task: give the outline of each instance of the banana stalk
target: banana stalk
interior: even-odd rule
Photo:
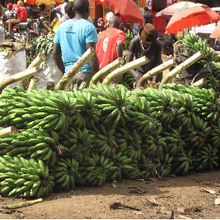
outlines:
[[[182,63],[180,64],[176,67],[164,77],[160,84],[159,90],[160,88],[160,91],[163,87],[163,84],[165,84],[171,80],[178,74],[182,72],[182,71],[186,69],[193,64],[202,58],[205,55],[200,51],[190,57]]]
[[[44,199],[40,198],[39,199],[28,201],[17,203],[10,205],[3,206],[3,208],[9,209],[13,209],[18,208],[29,206],[36,203],[44,201],[42,200]]]
[[[95,54],[95,49],[91,47],[82,55],[82,56],[69,70],[60,80],[57,84],[55,88],[57,90],[64,90],[65,88],[77,72],[81,69],[83,65],[89,61]]]
[[[145,57],[142,57],[138,59],[128,63],[121,67],[115,70],[105,77],[104,81],[103,82],[104,85],[109,85],[114,79],[131,70],[132,69],[136,68],[145,64],[149,62],[148,58],[144,56]]]
[[[39,53],[38,55],[32,62],[28,67],[27,69],[30,69],[36,66],[40,66],[41,63],[46,59],[46,55],[43,53]],[[24,88],[28,88],[30,80],[30,77],[28,77],[24,79],[23,82],[23,86]]]
[[[28,90],[29,91],[36,90],[37,86],[38,86],[39,80],[38,78],[32,78],[29,85]]]
[[[0,93],[2,93],[3,89],[9,85],[25,78],[30,77],[40,72],[42,70],[38,67],[35,67],[31,69],[27,69],[24,71],[11,76],[9,78],[5,79],[4,80],[0,82]]]
[[[47,88],[45,89],[50,90],[54,90],[55,84],[53,81],[49,81],[47,84]]]
[[[191,87],[197,86],[201,88],[202,87],[207,83],[207,82],[206,78],[203,78],[199,80],[192,84]]]
[[[94,75],[90,82],[90,85],[95,84],[97,84],[99,80],[105,77],[109,73],[113,70],[117,68],[119,66],[123,64],[124,60],[123,58],[119,57],[118,59],[109,64],[99,71]]]
[[[142,87],[144,87],[144,85],[147,81],[148,80],[154,76],[171,67],[175,65],[175,63],[174,59],[170,59],[172,60],[168,60],[167,62],[163,63],[160,65],[152,69],[142,76],[142,78],[138,81],[137,86],[136,88],[139,89]]]
[[[4,137],[16,132],[17,130],[14,126],[10,126],[10,127],[5,128],[1,130],[0,131],[0,138]]]

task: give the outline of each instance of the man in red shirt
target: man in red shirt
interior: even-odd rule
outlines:
[[[18,7],[16,10],[16,19],[11,19],[9,22],[8,30],[9,32],[9,36],[11,36],[12,24],[16,24],[22,22],[26,22],[27,20],[27,9],[23,6],[23,2],[22,1],[18,1],[17,3]]]
[[[118,57],[122,57],[125,44],[125,33],[119,29],[120,27],[120,20],[117,16],[112,16],[109,21],[109,27],[108,29],[103,31],[99,34],[98,35],[98,43],[96,47],[96,53],[98,57],[100,68],[101,69],[118,58]]]

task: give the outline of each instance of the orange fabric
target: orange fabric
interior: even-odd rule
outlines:
[[[171,34],[175,34],[179,31],[181,31],[187,28],[195,26],[199,26],[208,24],[212,23],[217,22],[219,21],[220,17],[215,11],[208,7],[202,6],[194,6],[196,7],[189,8],[175,13],[171,18],[165,30]]]
[[[96,46],[96,53],[98,57],[100,68],[101,69],[118,58],[117,55],[116,49],[117,43],[118,41],[122,41],[125,45],[125,33],[122,31],[118,29],[114,28],[110,28],[98,34],[98,42]]]
[[[112,9],[115,14],[118,13],[122,15],[127,19],[130,21],[135,22],[141,22],[145,19],[144,18],[141,12],[136,3],[132,0],[120,0],[122,1],[114,0],[94,0],[97,2]]]

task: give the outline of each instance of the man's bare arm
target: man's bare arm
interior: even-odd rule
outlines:
[[[53,56],[55,63],[60,70],[64,75],[65,71],[63,63],[61,56],[61,49],[60,44],[54,43],[53,48]]]
[[[89,61],[90,66],[94,73],[94,74],[98,72],[99,70],[99,63],[97,55],[95,54]],[[90,47],[93,47],[96,51],[96,46],[95,48],[96,43],[87,43],[86,46],[87,51]]]

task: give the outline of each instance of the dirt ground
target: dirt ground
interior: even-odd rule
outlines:
[[[0,218],[3,219],[92,219],[168,219],[172,218],[179,219],[219,219],[220,205],[215,203],[218,199],[220,187],[220,170],[216,171],[199,173],[191,173],[186,176],[180,176],[173,178],[167,178],[163,179],[151,178],[145,181],[143,180],[130,181],[126,180],[116,183],[117,186],[136,186],[136,188],[114,188],[109,182],[100,187],[78,187],[70,191],[57,193],[53,193],[49,196],[45,198],[43,202],[27,207],[20,208],[12,211],[7,209],[3,209],[2,206],[19,202],[26,200],[20,199],[2,197],[0,200]]]

